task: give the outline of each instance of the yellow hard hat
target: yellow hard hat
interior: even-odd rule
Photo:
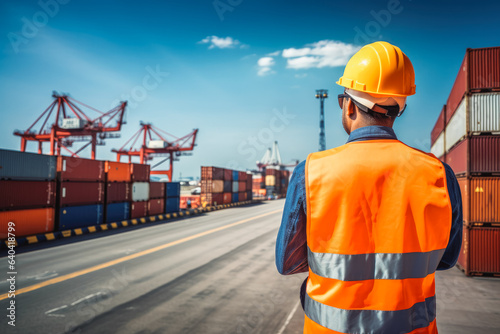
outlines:
[[[398,47],[386,42],[378,41],[363,47],[350,59],[345,68],[343,76],[337,82],[337,84],[346,88],[355,90],[375,95],[392,96],[407,96],[415,94],[415,78],[413,66],[409,59]]]

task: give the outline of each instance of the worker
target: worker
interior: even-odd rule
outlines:
[[[452,268],[458,259],[462,240],[462,206],[459,186],[451,168],[432,155],[410,147],[398,140],[392,127],[396,118],[406,109],[406,97],[415,94],[414,70],[409,58],[397,47],[386,42],[375,42],[361,48],[348,62],[337,84],[345,89],[338,97],[343,126],[349,136],[346,144],[329,150],[313,153],[295,168],[289,186],[276,246],[276,267],[281,274],[289,275],[308,271],[308,276],[301,288],[301,301],[305,314],[304,333],[437,333],[436,316],[435,271]]]

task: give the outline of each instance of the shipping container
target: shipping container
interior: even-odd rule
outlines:
[[[131,200],[131,184],[124,182],[111,182],[106,184],[106,203],[114,203],[127,202]]]
[[[239,185],[238,192],[245,192],[246,190],[246,181],[239,181]]]
[[[239,172],[237,171],[232,171],[232,180],[234,181],[238,181],[239,176]]]
[[[216,194],[212,193],[207,193],[205,194],[201,194],[201,205],[204,207],[209,206],[222,205],[224,201],[224,197],[223,193]]]
[[[474,175],[500,173],[500,136],[472,136],[462,141],[454,147],[446,154],[445,161],[453,170],[457,174],[462,174],[467,172],[467,165],[469,160],[470,168],[469,172]]]
[[[52,207],[55,205],[56,188],[56,183],[53,181],[20,181],[0,180],[0,210],[14,210],[31,208]]]
[[[169,182],[167,183],[166,184],[166,197],[179,197],[180,195],[180,183],[178,182]]]
[[[436,157],[440,157],[445,155],[445,132],[442,132],[437,138],[433,145],[432,144],[430,152],[436,156]]]
[[[58,179],[61,181],[78,181],[101,182],[105,181],[105,170],[104,172],[105,165],[104,161],[85,159],[73,157],[59,156],[57,159],[57,165]]]
[[[253,195],[252,191],[247,191],[247,200],[251,200],[253,199]]]
[[[104,219],[103,208],[103,204],[99,204],[95,205],[91,205],[75,206],[64,207],[59,209],[59,230],[65,230],[78,228],[91,226],[95,225],[102,224]]]
[[[265,184],[267,186],[275,186],[276,184],[276,176],[274,175],[266,175]]]
[[[4,211],[0,212],[0,239],[7,239],[8,233],[8,223],[12,221],[15,225],[15,237],[21,237],[45,233],[54,231],[55,215],[55,208],[38,208],[36,209],[20,210]]]
[[[165,213],[172,213],[179,212],[180,210],[180,198],[178,197],[170,197],[172,198],[167,198],[165,202]]]
[[[235,203],[239,202],[239,193],[235,192],[236,193],[232,193],[232,202]]]
[[[213,167],[202,166],[201,169],[201,179],[204,180],[223,180],[224,178],[224,170],[223,168]]]
[[[232,181],[226,181],[225,179],[223,187],[223,191],[224,193],[228,193],[232,192]]]
[[[224,190],[224,181],[222,180],[202,180],[201,183],[201,192],[204,193],[222,193]]]
[[[107,223],[116,222],[124,220],[128,220],[130,217],[130,203],[126,202],[122,202],[124,203],[115,203],[107,204],[106,209],[106,215],[105,222]]]
[[[230,169],[224,169],[224,178],[223,176],[224,181],[232,181],[232,179],[233,171]]]
[[[56,174],[56,157],[52,156],[7,150],[0,149],[0,179],[11,180],[29,180],[50,181],[55,180]]]
[[[239,190],[239,181],[233,181],[232,187],[232,191],[233,193],[237,193]]]
[[[184,209],[193,208],[197,208],[201,206],[201,200],[200,195],[192,195],[186,196],[188,195],[184,195],[180,197],[180,208]],[[190,206],[187,204],[190,203]]]
[[[130,165],[127,163],[116,162],[110,161],[106,161],[105,164],[106,177],[108,182],[131,182]]]
[[[130,169],[131,181],[134,182],[148,182],[150,179],[150,165],[144,164],[139,164],[131,163],[130,165]]]
[[[61,182],[59,185],[60,188],[58,198],[60,207],[69,206],[74,206],[96,204],[100,204],[104,203],[104,195],[105,183],[99,182],[75,182],[70,181],[66,182]]]
[[[458,182],[461,190],[463,209],[463,218],[468,224],[493,223],[500,222],[500,177],[473,177],[467,178],[458,178]]]
[[[149,199],[150,187],[149,182],[135,182],[133,183],[132,184],[132,202],[148,201]]]
[[[149,200],[148,209],[149,215],[154,216],[152,215],[157,215],[161,214],[165,212],[165,200],[163,199],[151,199]]]
[[[238,199],[241,203],[241,201],[246,201],[247,199],[247,193],[245,192],[239,192],[238,195]]]
[[[473,92],[477,92],[492,91],[500,89],[500,47],[489,47],[491,48],[467,49],[466,53],[451,91],[447,103],[447,112],[446,119],[448,123],[464,95]]]
[[[166,193],[165,182],[150,182],[150,199],[158,199],[165,198]]]
[[[466,275],[500,275],[500,228],[496,227],[469,227],[464,224],[462,246],[459,257],[458,263]]]
[[[435,143],[440,134],[442,133],[445,127],[445,121],[446,105],[444,105],[434,126],[434,127],[431,132],[431,147]]]
[[[247,173],[242,171],[239,171],[238,174],[239,174],[238,177],[238,181],[246,181]]]
[[[232,193],[230,192],[224,192],[223,195],[223,204],[230,204],[232,201]]]
[[[139,218],[148,216],[148,201],[141,201],[139,202],[134,202],[130,204],[131,209],[130,212],[130,218]]]

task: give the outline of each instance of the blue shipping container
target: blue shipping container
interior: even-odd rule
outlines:
[[[115,222],[129,219],[130,217],[130,203],[126,202],[122,203],[117,203],[109,204],[107,205],[106,218],[106,223]]]
[[[170,182],[166,183],[166,197],[180,197],[180,183],[178,182]]]
[[[238,171],[234,171],[234,169],[232,173],[233,179],[233,181],[238,181],[239,172]]]
[[[165,202],[165,213],[170,213],[179,212],[180,210],[180,197],[175,197],[177,198],[167,198]]]
[[[235,203],[239,201],[239,194],[237,193],[233,193],[232,196],[232,203]]]
[[[7,150],[0,150],[0,179],[23,180],[54,180],[56,176],[56,169],[57,157],[39,154],[30,153]]]
[[[60,209],[59,222],[59,230],[64,230],[77,228],[90,226],[104,223],[103,222],[103,204],[93,205],[75,206],[65,207]]]

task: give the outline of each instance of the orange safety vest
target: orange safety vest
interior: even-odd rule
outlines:
[[[306,316],[303,333],[437,333],[436,321],[435,271],[447,246],[451,229],[452,211],[446,183],[446,176],[443,164],[433,156],[409,147],[397,140],[384,139],[348,143],[335,149],[309,154],[306,165],[307,222],[307,236],[309,275],[304,306]]]

